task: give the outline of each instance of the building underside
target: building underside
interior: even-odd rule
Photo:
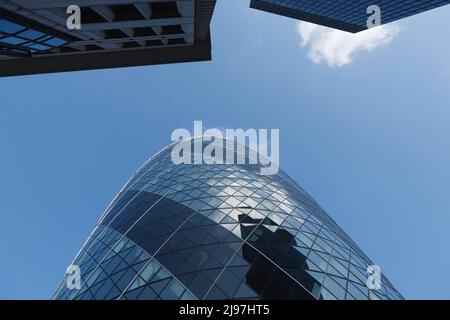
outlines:
[[[81,30],[69,30],[66,25],[69,15],[66,10],[74,1],[60,0],[49,1],[35,0],[0,0],[0,76],[7,76],[108,68],[211,60],[211,45],[209,27],[216,0],[188,0],[170,1],[166,0],[150,1],[114,0],[76,1],[81,8],[82,25]]]

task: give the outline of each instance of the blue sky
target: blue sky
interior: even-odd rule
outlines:
[[[407,19],[395,26],[399,30],[394,39],[370,52],[359,52],[351,62],[341,67],[331,67],[324,61],[318,64],[308,58],[310,47],[302,47],[295,20],[250,10],[247,1],[219,1],[213,21],[213,62],[207,62],[33,76],[0,79],[0,195],[0,251],[0,299],[50,299],[71,260],[93,228],[101,213],[126,181],[145,160],[170,142],[170,135],[175,128],[192,128],[194,120],[202,120],[207,127],[236,128],[280,128],[280,166],[308,191],[377,264],[406,298],[450,299],[450,256],[447,251],[450,244],[450,46],[447,31],[450,6]]]

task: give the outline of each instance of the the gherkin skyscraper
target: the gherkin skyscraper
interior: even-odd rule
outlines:
[[[337,224],[302,188],[281,170],[275,175],[260,175],[260,165],[196,164],[173,164],[171,154],[176,142],[162,150],[143,165],[124,187],[106,210],[73,262],[81,271],[81,289],[69,289],[64,278],[54,295],[54,299],[182,299],[194,300],[211,299],[402,299],[401,295],[383,274],[379,288],[370,290],[367,286],[367,267],[374,264]]]

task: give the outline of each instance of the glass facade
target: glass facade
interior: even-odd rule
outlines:
[[[324,0],[251,0],[251,7],[257,9],[274,13],[318,24],[351,32],[358,32],[367,29],[367,20],[369,16],[367,13],[367,8],[372,5],[376,5],[380,7],[382,24],[391,22],[416,14],[442,6],[450,3],[450,0],[349,0],[338,0],[334,1]]]
[[[32,54],[47,53],[56,52],[56,49],[68,43],[68,41],[62,39],[47,33],[42,32],[30,27],[2,18],[0,18],[0,55],[8,57],[31,57]]]
[[[100,218],[95,228],[72,263],[81,269],[81,290],[67,289],[65,277],[54,295],[53,299],[184,299],[188,300],[249,299],[404,299],[383,274],[380,289],[370,291],[366,285],[367,267],[374,264],[320,206],[295,182],[280,169],[276,175],[268,176],[260,175],[260,165],[195,164],[174,164],[170,158],[174,144],[159,152],[143,165],[119,193]],[[233,148],[233,153],[241,152],[240,148]],[[249,149],[243,149],[247,157]]]

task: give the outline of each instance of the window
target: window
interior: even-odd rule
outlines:
[[[47,53],[51,52],[55,49],[68,43],[67,41],[54,36],[4,19],[0,19],[0,54],[15,56],[19,54],[28,55],[40,53]]]

